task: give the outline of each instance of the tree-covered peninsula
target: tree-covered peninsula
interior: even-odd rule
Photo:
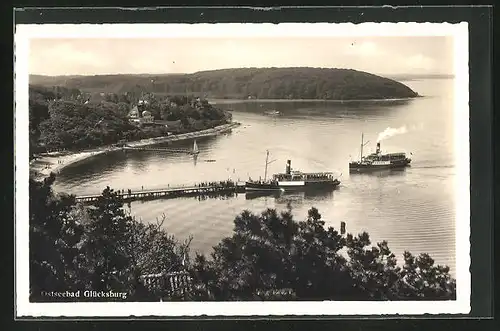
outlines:
[[[30,85],[29,94],[30,155],[39,152],[58,150],[77,150],[113,144],[122,140],[131,141],[143,139],[197,131],[210,128],[229,123],[231,119],[231,114],[213,106],[206,101],[198,98],[185,96],[158,96],[150,93],[137,95],[126,93],[119,94],[109,93],[101,93],[97,95],[83,92],[78,89],[57,86],[47,87]]]
[[[170,94],[192,94],[203,95],[208,98],[251,99],[306,99],[351,100],[386,99],[412,98],[418,96],[416,92],[400,82],[365,72],[347,69],[299,67],[291,68],[244,68],[203,71],[190,74],[142,75],[108,75],[86,76],[61,76],[53,77],[32,75],[30,79],[31,83],[49,86],[58,85],[90,92],[107,92],[118,93],[147,91],[155,93]]]

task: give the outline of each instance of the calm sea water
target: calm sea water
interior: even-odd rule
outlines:
[[[116,153],[93,158],[66,168],[58,177],[55,189],[78,194],[98,193],[108,185],[115,189],[149,189],[227,179],[241,180],[263,176],[267,148],[275,162],[269,165],[269,173],[284,171],[286,159],[291,159],[293,169],[308,171],[335,171],[342,174],[342,185],[337,191],[326,193],[286,193],[281,196],[251,197],[241,194],[236,197],[200,200],[194,198],[184,198],[130,203],[130,212],[146,223],[166,215],[165,229],[181,240],[193,235],[192,250],[206,253],[225,236],[231,235],[234,217],[244,209],[260,212],[268,207],[285,209],[289,203],[297,219],[303,219],[312,206],[317,207],[328,225],[339,228],[341,220],[346,222],[347,231],[355,234],[367,230],[374,243],[385,239],[399,259],[406,249],[415,254],[427,252],[440,264],[448,264],[454,273],[455,263],[455,204],[454,189],[456,174],[453,151],[453,79],[404,82],[424,97],[408,101],[354,104],[325,102],[222,102],[218,106],[233,109],[233,118],[243,124],[230,134],[197,140],[200,153],[196,163],[190,155],[137,151]],[[412,152],[412,166],[404,171],[388,172],[366,175],[348,173],[349,158],[359,158],[361,131],[370,142],[365,148],[365,153],[373,151],[378,134],[389,127],[399,128],[404,126],[407,132],[382,141],[382,150]],[[284,115],[276,118],[263,115],[264,110],[278,109]],[[193,141],[171,143],[173,147],[191,148]]]

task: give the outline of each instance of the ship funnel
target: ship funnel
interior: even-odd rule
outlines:
[[[376,153],[379,154],[380,152],[380,142],[377,142],[376,149]]]
[[[287,175],[291,174],[291,160],[287,160],[286,169],[286,171],[285,171]]]

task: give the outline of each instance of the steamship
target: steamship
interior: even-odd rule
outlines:
[[[403,168],[409,166],[411,162],[411,158],[407,157],[405,152],[382,154],[380,147],[380,140],[376,146],[376,152],[372,153],[367,156],[363,156],[363,147],[370,141],[364,142],[362,133],[361,142],[360,161],[351,161],[349,164],[349,169],[350,173],[365,172],[377,170],[394,169],[398,169]]]
[[[255,180],[249,179],[246,183],[245,187],[246,191],[275,191],[298,188],[334,188],[341,184],[336,176],[331,172],[324,172],[306,173],[291,169],[291,160],[287,160],[286,168],[284,173],[278,173],[273,175],[271,179],[267,180],[267,166],[276,160],[268,161],[269,157],[269,151],[267,151],[265,172],[264,179]]]

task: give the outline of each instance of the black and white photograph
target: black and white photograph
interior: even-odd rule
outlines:
[[[468,36],[466,23],[386,23],[336,24],[331,23],[219,24],[182,24],[20,25],[16,27],[16,111],[16,295],[18,315],[31,316],[187,316],[431,314],[470,312]]]

